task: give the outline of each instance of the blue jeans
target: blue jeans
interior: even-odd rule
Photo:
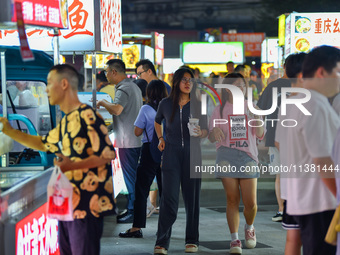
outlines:
[[[124,179],[128,192],[129,192],[128,197],[127,209],[132,212],[134,208],[135,192],[135,186],[137,169],[139,157],[140,155],[141,147],[136,147],[138,148],[119,148],[119,155],[121,163]]]

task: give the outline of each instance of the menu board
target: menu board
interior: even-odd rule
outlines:
[[[293,13],[289,15],[290,20],[290,24],[286,24],[286,36],[289,36],[289,40],[290,44],[286,43],[285,48],[285,57],[291,53],[304,52],[308,52],[315,47],[322,45],[328,45],[340,48],[340,13],[333,13]],[[287,43],[287,37],[286,40]]]

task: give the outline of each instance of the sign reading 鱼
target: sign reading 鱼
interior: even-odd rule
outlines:
[[[67,0],[68,18],[68,29],[63,29],[59,30],[59,48],[61,52],[72,51],[104,51],[116,53],[122,53],[121,13],[121,4],[120,0],[106,0],[101,2],[101,11],[106,15],[101,18],[102,25],[101,32],[95,33],[95,23],[101,20],[94,20],[94,2],[91,0]],[[53,38],[54,34],[51,30],[43,29],[31,29],[26,29],[27,38],[31,49],[47,51],[53,51]],[[17,30],[0,30],[0,45],[13,46],[19,46],[19,41]],[[96,46],[95,34],[99,36],[101,34],[103,38]]]

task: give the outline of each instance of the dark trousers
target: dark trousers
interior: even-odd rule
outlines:
[[[84,219],[74,219],[74,221],[59,221],[58,225],[59,245],[60,255],[100,255],[100,241],[103,231],[103,217],[96,218],[92,216],[88,216]]]
[[[144,143],[141,150],[141,155],[140,162],[137,169],[137,175],[135,187],[134,215],[133,227],[141,228],[145,228],[146,222],[146,206],[147,200],[152,182],[157,173],[160,172],[160,164],[153,161],[150,151],[150,143]],[[160,197],[161,195],[161,186],[163,185],[158,185],[159,189]],[[161,184],[161,180],[157,179],[157,183]]]
[[[162,181],[163,189],[160,204],[160,210],[156,246],[160,246],[168,249],[169,247],[172,227],[177,217],[180,187],[181,186],[186,213],[186,229],[185,244],[198,244],[199,234],[199,216],[200,206],[199,202],[201,185],[201,179],[190,179],[190,151],[189,147],[181,147],[173,146],[167,143],[163,154],[162,175]]]
[[[325,254],[329,255],[336,254],[336,247],[329,244],[324,241],[327,231],[335,211],[331,209],[330,211],[326,211],[318,213],[311,214],[298,216],[294,216],[294,218],[300,227],[301,238],[303,247],[303,255],[321,255]]]
[[[139,157],[141,148],[139,147],[137,148],[119,148],[119,155],[121,163],[124,179],[127,189],[129,193],[127,197],[128,198],[127,207],[128,211],[133,211],[134,207],[135,193],[135,189],[136,175]]]

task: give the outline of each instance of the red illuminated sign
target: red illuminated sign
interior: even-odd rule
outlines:
[[[50,27],[67,28],[67,23],[68,19],[67,14],[67,0],[48,0],[50,1],[42,0],[14,0],[22,3],[22,11],[25,24],[35,25],[39,26]],[[16,14],[14,10],[12,20],[15,23],[17,19]]]
[[[28,255],[35,254],[59,255],[58,236],[58,221],[53,219],[46,218],[46,202],[45,204],[23,219],[16,224],[16,254],[19,255],[24,254]]]
[[[24,23],[22,9],[22,5],[20,2],[16,2],[15,4],[16,8],[17,20],[17,24],[19,36],[20,44],[20,50],[23,62],[24,61],[30,61],[34,60],[34,57],[32,52],[29,47],[26,36]]]
[[[242,42],[244,43],[245,51],[245,56],[248,57],[253,56],[253,57],[257,56],[261,56],[261,44],[265,37],[265,33],[233,33],[235,34],[229,33],[226,33],[222,34],[222,42]]]

